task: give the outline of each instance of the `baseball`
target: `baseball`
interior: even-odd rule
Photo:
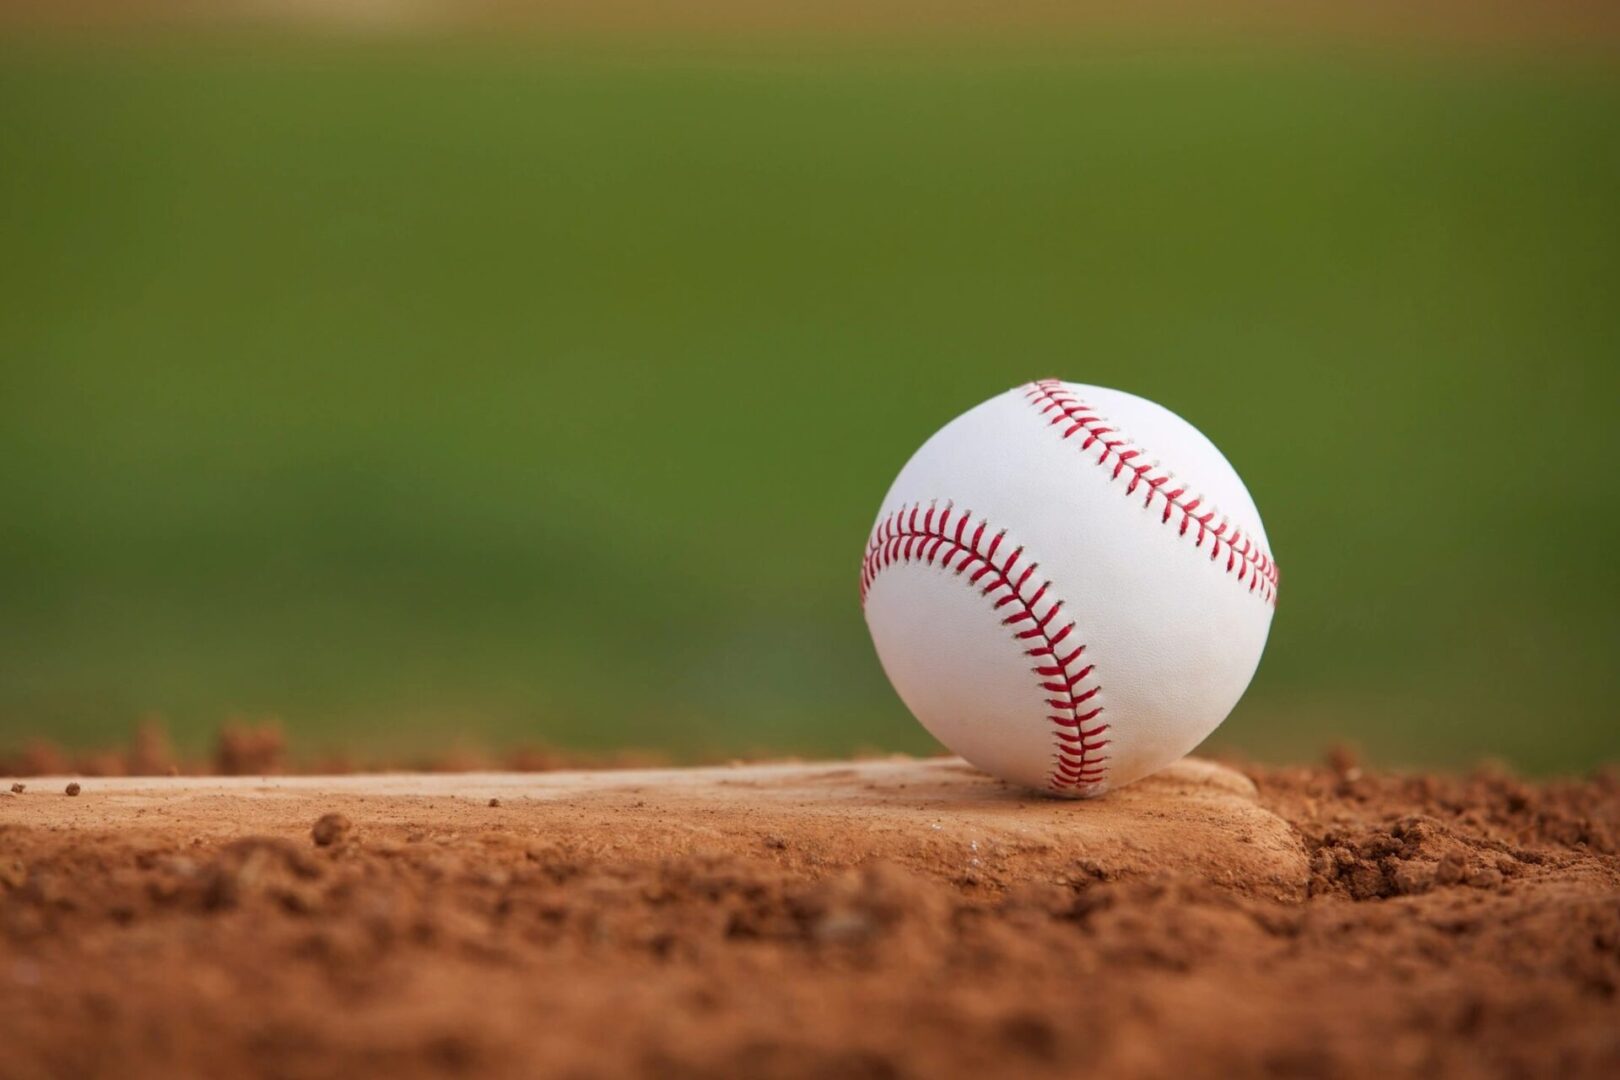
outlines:
[[[1276,604],[1278,575],[1256,507],[1234,468],[1201,432],[1157,403],[1117,390],[1045,379],[994,397],[950,422],[923,445],[903,468],[883,501],[863,558],[861,590],[865,616],[883,668],[907,707],[938,740],[976,766],[1006,780],[1071,798],[1096,796],[1155,771],[1188,753],[1220,724],[1242,696],[1259,662]]]

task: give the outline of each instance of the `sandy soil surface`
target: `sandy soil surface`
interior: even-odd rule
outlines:
[[[0,796],[0,1076],[572,1076],[940,1077],[975,1075],[1620,1075],[1620,778],[1535,786],[1494,772],[1455,777],[1362,775],[1353,767],[1238,772],[1195,760],[1091,804],[1047,801],[1012,790],[948,759],[581,773],[78,780],[35,778]]]

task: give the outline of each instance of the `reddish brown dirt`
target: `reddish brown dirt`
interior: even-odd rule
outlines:
[[[497,755],[469,744],[406,762],[374,758],[356,759],[338,752],[315,757],[292,754],[279,722],[226,721],[216,732],[212,752],[205,757],[177,754],[161,719],[154,717],[136,723],[127,746],[108,745],[73,752],[46,739],[34,738],[15,748],[0,751],[0,776],[33,776],[67,774],[96,777],[147,776],[263,776],[290,773],[346,774],[358,771],[411,770],[429,772],[466,772],[478,770],[537,772],[570,769],[630,768],[666,764],[662,755],[649,751],[620,750],[590,754],[535,745],[519,745]]]
[[[632,772],[195,780],[84,779],[78,798],[65,797],[66,779],[30,778],[21,794],[0,783],[0,1076],[845,1076],[1620,1075],[1620,782],[1612,772],[1581,782],[1534,785],[1489,772],[1460,777],[1361,775],[1352,767],[1252,771],[1250,775],[1192,762],[1091,804],[1058,803],[1016,793],[949,760]]]

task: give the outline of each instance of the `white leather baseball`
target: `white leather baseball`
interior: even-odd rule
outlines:
[[[1214,445],[1186,421],[1153,402],[1117,390],[1046,380],[996,396],[947,424],[909,460],[887,494],[867,547],[860,581],[866,618],[883,667],[907,707],[937,739],[978,767],[1007,780],[1066,796],[1094,796],[1150,773],[1185,755],[1221,723],[1243,694],[1259,662],[1274,610],[1278,578],[1257,510],[1241,479]]]

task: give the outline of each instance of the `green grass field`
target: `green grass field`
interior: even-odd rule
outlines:
[[[1577,769],[1620,754],[1617,405],[1620,388],[1620,72],[1594,61],[1247,47],[812,47],[763,53],[598,46],[574,52],[489,42],[235,40],[0,44],[0,746],[43,734],[77,746],[121,738],[135,716],[153,709],[193,748],[228,714],[279,715],[299,747],[391,756],[452,741],[654,747],[679,755],[929,746],[883,681],[855,595],[859,553],[882,493],[912,448],[954,413],[1014,383],[1050,373],[1158,398],[1204,428],[1242,471],[1261,508],[1285,578],[1269,651],[1249,696],[1216,738],[1220,748],[1283,759],[1349,739],[1386,763],[1461,763],[1496,754],[1532,770]]]

